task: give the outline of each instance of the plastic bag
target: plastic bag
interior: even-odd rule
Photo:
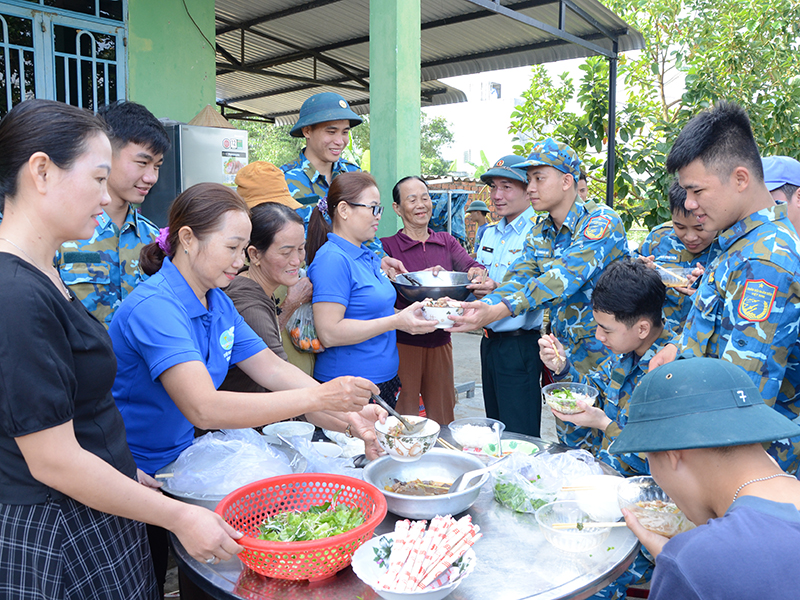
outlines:
[[[352,459],[343,457],[332,458],[324,456],[315,449],[310,441],[297,435],[289,439],[289,440],[296,451],[307,460],[307,465],[304,472],[309,473],[326,473],[351,476],[362,480],[362,469],[356,469]]]
[[[312,303],[304,303],[298,307],[290,317],[287,323],[286,328],[292,342],[296,349],[300,351],[314,354],[323,352],[324,350],[317,336],[314,324]]]
[[[539,453],[533,456],[515,452],[501,467],[492,472],[493,491],[496,500],[504,506],[518,512],[533,513],[540,507],[555,500],[560,489],[567,481],[586,475],[603,474],[602,469],[591,454],[584,450],[572,450],[556,454]]]
[[[262,435],[251,429],[236,429],[209,433],[195,439],[192,445],[183,451],[174,464],[173,477],[164,482],[167,490],[199,496],[212,496],[225,495],[249,483],[273,476],[291,474],[293,470],[289,458],[282,452],[269,445]]]

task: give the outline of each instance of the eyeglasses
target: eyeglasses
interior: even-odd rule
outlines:
[[[354,203],[345,201],[346,203],[352,206],[363,207],[371,209],[373,216],[381,216],[384,210],[384,207],[380,205],[368,205],[360,203]]]

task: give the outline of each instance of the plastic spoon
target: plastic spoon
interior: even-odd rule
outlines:
[[[402,416],[379,396],[372,394],[371,399],[398,419],[405,429],[408,434],[413,434],[422,430],[425,426],[428,419],[423,419],[418,422],[412,423],[407,420]]]

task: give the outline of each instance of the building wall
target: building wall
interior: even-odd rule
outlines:
[[[181,0],[128,0],[128,98],[144,105],[159,118],[165,117],[186,123],[208,104],[215,105],[215,50],[213,45],[215,33],[215,0],[186,0],[187,13]],[[192,19],[201,29],[207,40],[200,34]]]

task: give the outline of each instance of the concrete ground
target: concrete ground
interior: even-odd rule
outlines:
[[[475,392],[474,397],[468,398],[466,393],[459,393],[455,410],[455,417],[459,418],[485,416],[481,380],[480,346],[481,334],[469,332],[452,334],[454,369],[454,380],[457,388],[471,381],[475,381]],[[553,442],[557,441],[555,426],[555,419],[549,409],[545,407],[542,411],[542,423],[541,434],[543,439]]]

